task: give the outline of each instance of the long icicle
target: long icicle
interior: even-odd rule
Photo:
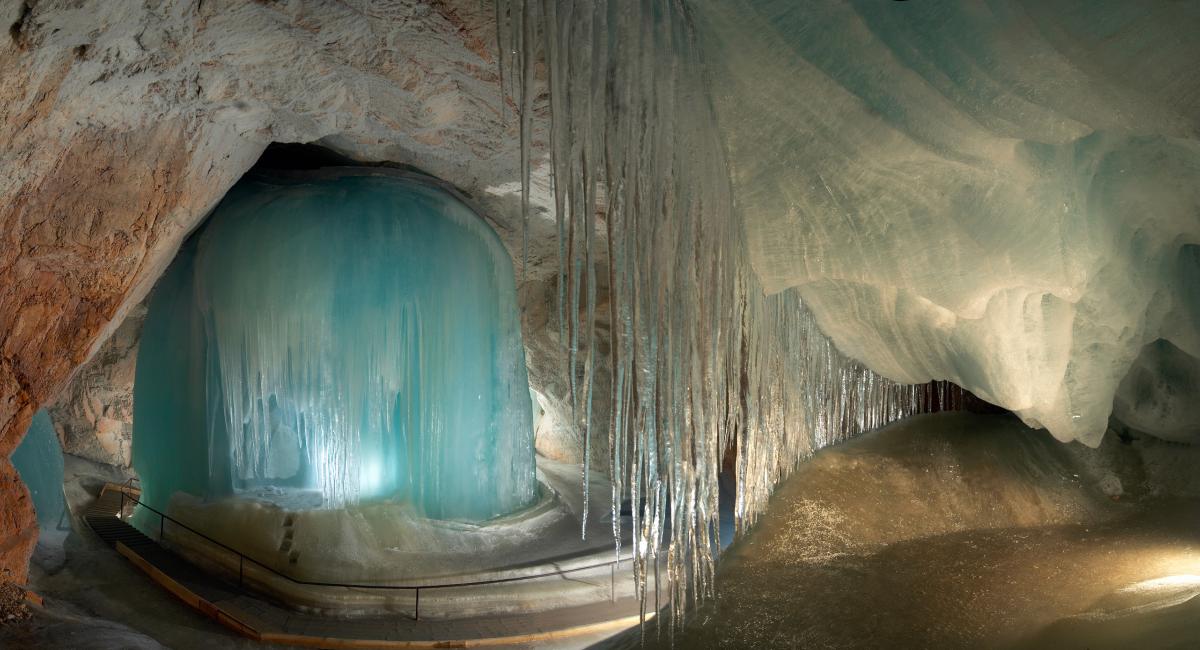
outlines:
[[[672,624],[682,622],[687,605],[711,595],[715,548],[720,547],[718,482],[726,450],[735,449],[735,532],[745,531],[765,508],[772,488],[812,452],[931,406],[929,387],[897,385],[842,357],[824,337],[795,290],[766,296],[750,267],[742,224],[734,210],[723,146],[703,74],[703,62],[685,2],[678,0],[496,0],[501,69],[514,69],[521,123],[522,207],[527,216],[533,103],[538,83],[548,84],[550,103],[550,158],[558,232],[558,337],[566,351],[573,425],[580,429],[585,446],[582,473],[586,533],[594,445],[607,443],[611,509],[615,552],[621,552],[621,503],[631,504],[635,587],[645,609],[651,576],[657,608],[660,588],[667,591]],[[608,412],[595,412],[600,361],[607,361]],[[538,54],[546,61],[545,79],[534,78]],[[601,313],[609,319],[607,334],[595,327]],[[658,571],[665,550],[664,580]]]

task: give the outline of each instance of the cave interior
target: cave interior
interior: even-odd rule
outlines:
[[[1117,0],[914,2],[413,0],[134,2],[0,0],[0,236],[0,646],[62,648],[450,647],[621,648],[1185,648],[1200,646],[1200,42],[1200,1],[1130,3]]]

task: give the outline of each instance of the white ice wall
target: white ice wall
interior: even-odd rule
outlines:
[[[746,218],[753,266],[769,292],[796,287],[841,351],[892,379],[909,382],[948,378],[1063,439],[1099,444],[1121,382],[1144,347],[1162,337],[1183,355],[1171,363],[1197,369],[1197,296],[1186,278],[1196,278],[1197,257],[1184,247],[1200,242],[1200,38],[1200,11],[1195,3],[1057,2],[861,3],[742,0],[698,5],[697,15],[733,175],[735,203]],[[1195,383],[1163,390],[1159,362],[1138,364],[1149,377],[1126,385],[1124,411],[1142,431],[1170,433],[1196,395]]]

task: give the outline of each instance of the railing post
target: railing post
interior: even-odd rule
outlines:
[[[244,575],[244,556],[239,553],[239,580],[238,584],[240,590],[243,587]]]
[[[120,507],[117,514],[117,518],[123,520],[124,518],[125,497],[126,495],[124,490],[121,490],[120,493],[121,494]]]
[[[419,621],[420,588],[418,587],[414,589],[416,595],[415,599],[414,620]]]

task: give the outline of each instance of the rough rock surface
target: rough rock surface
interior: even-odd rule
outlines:
[[[72,379],[47,409],[60,439],[64,452],[113,466],[128,468],[132,462],[132,441],[133,391],[138,345],[147,307],[142,303],[133,308],[123,322],[89,361],[79,368]]]
[[[0,583],[8,582],[23,583],[27,577],[28,559],[32,552],[37,540],[37,523],[30,493],[8,458],[0,458]]]
[[[471,0],[402,3],[366,0],[324,4],[227,0],[146,2],[0,0],[0,24],[10,26],[0,43],[0,249],[0,459],[16,447],[37,407],[47,402],[148,291],[186,235],[271,142],[320,142],[360,160],[389,160],[412,165],[457,184],[480,202],[507,244],[519,251],[518,202],[511,196],[519,176],[515,119],[502,101],[493,50],[489,8]],[[0,461],[0,567],[21,579],[36,536],[27,493],[6,459]],[[531,249],[531,271],[554,258],[551,251]],[[539,216],[533,228],[550,233],[554,225]],[[546,195],[546,180],[538,178],[539,194]]]

